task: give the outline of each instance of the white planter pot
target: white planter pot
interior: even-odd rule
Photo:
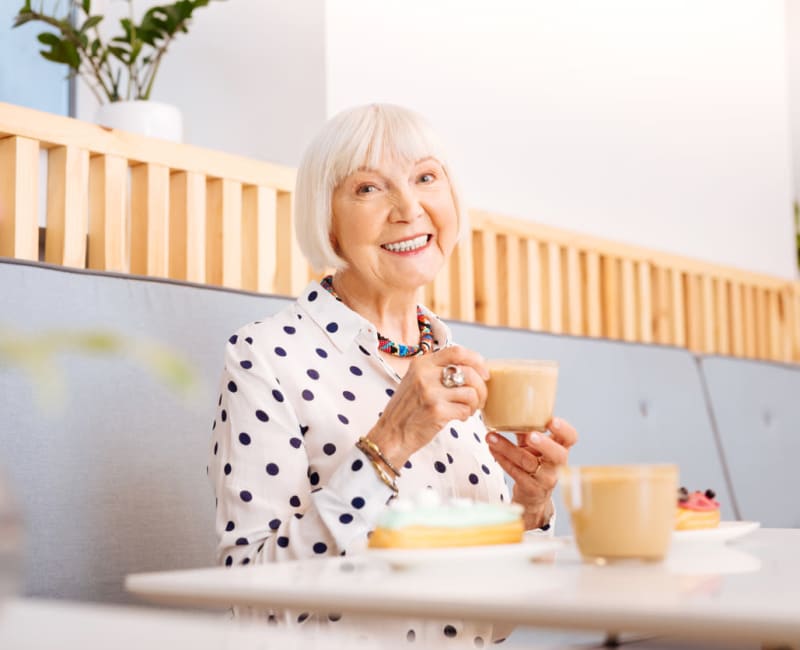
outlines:
[[[102,105],[97,110],[95,122],[100,125],[136,133],[147,136],[178,142],[182,141],[183,134],[182,115],[176,107],[168,104],[150,101],[135,100],[137,101],[120,101]]]

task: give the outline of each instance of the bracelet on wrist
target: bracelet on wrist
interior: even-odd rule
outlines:
[[[373,457],[377,456],[389,469],[396,477],[400,477],[400,472],[388,459],[383,453],[379,447],[375,442],[370,440],[365,435],[358,440],[357,446],[364,445],[372,452]]]
[[[361,438],[356,444],[356,446],[367,458],[373,466],[377,474],[384,484],[388,486],[393,492],[395,496],[400,492],[396,483],[396,479],[390,476],[387,472],[381,465],[378,458],[374,453],[371,447],[365,442],[366,438]]]

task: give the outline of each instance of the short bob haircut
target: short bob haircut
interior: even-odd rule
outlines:
[[[327,122],[306,151],[298,170],[295,194],[295,222],[297,241],[302,252],[316,271],[345,268],[348,264],[335,251],[331,241],[332,219],[332,197],[335,190],[346,177],[360,168],[376,168],[384,158],[414,161],[433,156],[441,165],[450,183],[455,208],[459,221],[459,237],[467,227],[466,213],[442,144],[427,122],[418,114],[406,108],[388,104],[371,104],[352,108],[341,112]]]

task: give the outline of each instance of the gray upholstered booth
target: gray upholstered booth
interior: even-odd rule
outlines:
[[[761,521],[762,525],[770,527],[800,527],[800,504],[797,499],[800,487],[800,367],[719,357],[706,357],[699,362],[707,385],[710,407],[720,433],[722,448],[736,492],[741,519]]]
[[[151,373],[127,359],[65,355],[59,360],[65,387],[63,402],[42,404],[33,383],[18,369],[0,366],[0,463],[23,509],[27,531],[24,594],[109,602],[129,601],[121,586],[125,573],[209,565],[213,563],[213,497],[205,475],[206,456],[224,341],[239,325],[275,312],[286,299],[132,277],[68,270],[36,264],[0,261],[0,327],[32,335],[56,328],[82,328],[116,332],[134,341],[156,341],[189,359],[199,382],[195,393],[183,397],[165,387]],[[726,449],[734,464],[735,495],[726,483],[696,360],[688,352],[677,349],[557,336],[457,323],[453,327],[458,340],[488,356],[554,357],[562,363],[557,412],[577,425],[582,439],[574,451],[575,463],[611,463],[645,461],[677,461],[687,488],[715,487],[720,494],[726,519],[733,516],[730,505],[737,496],[747,517],[773,523],[771,511],[745,493],[758,481],[736,462],[763,451],[764,475],[777,468],[790,473],[791,452],[798,443],[791,436],[796,418],[797,372],[756,365],[741,368],[743,385],[761,387],[763,396],[783,400],[771,404],[770,445],[761,447],[757,435],[736,436],[729,431],[749,431],[736,416],[721,416],[738,397],[736,384],[726,384],[727,372],[720,359],[704,361]],[[752,412],[764,432],[762,403],[755,400]],[[781,502],[791,504],[793,492],[783,490]],[[559,518],[558,532],[567,531],[567,517]],[[735,439],[740,457],[727,449]]]

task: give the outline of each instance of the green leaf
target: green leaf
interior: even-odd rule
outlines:
[[[66,41],[62,43],[66,52],[67,62],[69,66],[75,69],[80,69],[80,57],[76,47],[73,43]]]
[[[56,46],[61,43],[61,39],[57,35],[50,32],[44,32],[37,35],[37,40],[43,44],[51,47]]]
[[[97,26],[104,19],[104,15],[96,15],[88,18],[81,27],[80,30],[81,32],[85,32],[92,28]]]
[[[82,7],[84,11],[87,15],[90,13],[91,9],[91,0],[83,0],[82,5]]]

